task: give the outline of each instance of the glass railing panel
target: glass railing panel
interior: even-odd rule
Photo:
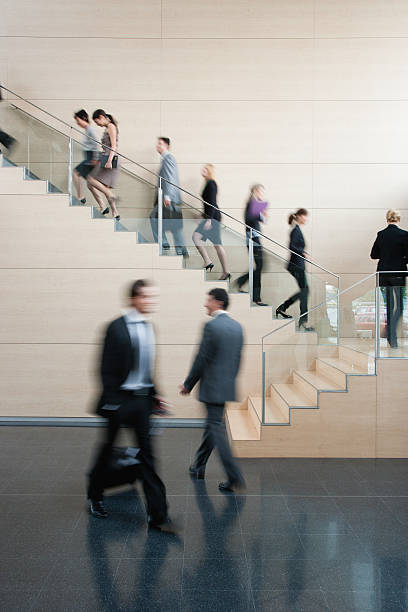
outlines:
[[[69,138],[64,134],[31,117],[14,107],[3,104],[1,108],[1,116],[0,123],[6,131],[10,133],[17,141],[11,151],[6,151],[5,155],[13,164],[26,167],[32,177],[49,181],[51,190],[68,193],[69,189],[68,179],[69,153]]]
[[[377,341],[377,357],[384,359],[393,358],[408,358],[408,297],[406,285],[406,276],[402,274],[396,276],[395,272],[383,272],[377,275],[377,309],[378,317],[377,330],[379,330],[379,337]]]
[[[375,285],[376,279],[374,274],[352,285],[344,291],[340,293],[339,300],[340,329],[339,342],[341,346],[352,349],[373,357],[375,355],[376,343],[376,294]]]
[[[337,343],[337,312],[338,278],[308,263],[304,267],[300,265],[289,264],[286,258],[277,255],[262,247],[260,262],[262,267],[260,296],[262,300],[272,306],[274,317],[281,319],[288,317],[298,320],[296,324],[301,331],[311,327],[318,335],[319,343]],[[254,301],[259,297],[256,293],[257,282],[256,261],[254,267]],[[324,316],[321,310],[313,310],[314,305],[327,304]],[[255,258],[259,246],[254,245],[254,252]]]
[[[333,343],[326,341],[330,334],[327,330],[329,326],[337,330],[337,319],[336,314],[330,323],[328,314],[329,302],[326,302],[309,310],[307,329],[299,328],[300,317],[294,318],[285,322],[275,320],[275,328],[271,333],[263,338],[262,347],[262,366],[263,370],[261,400],[258,404],[259,416],[260,421],[267,425],[288,425],[290,421],[290,407],[295,407],[301,409],[310,409],[317,408],[317,404],[302,383],[303,376],[308,373],[315,373],[316,360],[323,350],[327,355],[334,355],[337,350],[337,346],[334,342],[334,332],[332,332]]]

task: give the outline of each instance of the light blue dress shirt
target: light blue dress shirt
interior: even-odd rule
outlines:
[[[153,387],[152,378],[151,374],[155,356],[155,341],[154,332],[151,323],[145,319],[143,315],[135,309],[126,313],[125,320],[135,354],[138,358],[137,362],[135,358],[135,368],[129,372],[129,375],[121,387],[124,390],[138,390],[147,387]]]

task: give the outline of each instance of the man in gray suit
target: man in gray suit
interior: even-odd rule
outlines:
[[[170,139],[166,137],[159,137],[157,142],[156,149],[161,156],[161,164],[159,172],[159,176],[163,179],[161,182],[163,194],[163,218],[162,241],[164,250],[171,249],[166,236],[166,231],[170,230],[173,236],[177,254],[188,257],[188,252],[185,246],[183,234],[183,224],[182,213],[180,207],[182,201],[179,187],[179,180],[178,167],[175,157],[169,152],[170,144]],[[158,242],[158,203],[157,201],[150,216],[151,226],[155,242]],[[160,178],[158,181],[158,188],[160,185]]]
[[[226,312],[229,302],[228,295],[224,289],[216,288],[209,291],[205,306],[208,313],[212,318],[205,326],[199,350],[196,356],[190,372],[180,389],[181,395],[189,394],[197,382],[200,381],[199,400],[206,404],[207,414],[207,421],[201,444],[189,469],[192,476],[202,480],[205,475],[206,464],[214,447],[218,449],[221,461],[226,471],[228,480],[219,484],[219,489],[223,491],[232,491],[245,486],[245,482],[237,464],[233,457],[228,441],[223,417],[224,413],[225,402],[235,400],[235,380],[239,370],[243,340],[243,334],[241,325],[230,317]]]

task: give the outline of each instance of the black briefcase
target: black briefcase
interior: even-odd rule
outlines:
[[[118,447],[114,447],[104,476],[104,488],[109,488],[119,486],[126,484],[132,484],[138,479],[142,479],[142,463],[138,457],[140,449],[131,447],[122,448]]]

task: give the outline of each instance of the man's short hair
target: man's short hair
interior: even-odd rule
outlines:
[[[168,147],[170,147],[170,139],[167,137],[160,136],[159,135],[158,140],[162,140],[163,142],[167,144]]]
[[[221,302],[222,304],[222,308],[223,310],[227,310],[229,303],[229,297],[227,293],[224,289],[220,288],[215,288],[211,290],[210,290],[208,294],[208,295],[212,296],[215,300]]]
[[[140,293],[142,288],[148,287],[152,286],[152,283],[148,280],[144,279],[140,279],[135,281],[131,284],[129,291],[129,296],[130,298],[137,297]]]

